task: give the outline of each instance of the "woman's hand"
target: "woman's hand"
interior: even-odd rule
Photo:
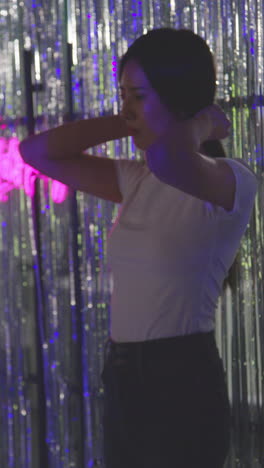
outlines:
[[[146,161],[151,171],[160,179],[166,180],[169,174],[176,170],[179,171],[181,167],[190,167],[189,159],[201,151],[201,146],[205,141],[212,140],[218,140],[226,138],[229,135],[230,123],[225,114],[219,106],[214,104],[203,109],[190,119],[176,119],[171,120],[165,131],[146,151]]]
[[[214,104],[203,109],[195,115],[191,121],[194,127],[194,130],[198,139],[200,139],[200,144],[206,141],[211,140],[220,140],[225,138],[228,136],[231,124],[222,109],[218,105]]]

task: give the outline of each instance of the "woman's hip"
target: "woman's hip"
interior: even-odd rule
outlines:
[[[121,344],[109,343],[103,377],[105,388],[105,428],[106,438],[111,441],[112,448],[118,447],[121,442],[127,453],[135,451],[143,453],[146,458],[152,457],[152,466],[155,461],[167,456],[169,460],[185,458],[191,466],[191,452],[195,452],[197,463],[200,455],[202,460],[217,458],[225,458],[229,442],[230,412],[223,366],[217,350],[213,334],[203,334],[203,336],[193,336],[155,340],[151,342]]]

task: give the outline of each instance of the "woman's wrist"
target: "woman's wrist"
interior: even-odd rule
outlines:
[[[203,109],[193,117],[192,122],[195,128],[195,132],[200,139],[200,145],[206,141],[211,140],[220,140],[226,138],[229,134],[231,124],[229,120],[221,108],[217,104],[213,104]]]
[[[105,137],[108,137],[108,139],[104,141],[109,141],[122,138],[129,136],[129,131],[125,121],[119,114],[118,115],[114,115],[105,117],[102,117],[102,122],[104,126],[107,126],[106,131]]]
[[[203,143],[209,139],[213,129],[212,122],[210,116],[204,112],[198,114],[191,119],[192,131],[196,147],[199,148]]]

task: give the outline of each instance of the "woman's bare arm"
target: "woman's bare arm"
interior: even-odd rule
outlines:
[[[76,190],[80,190],[104,199],[110,200],[118,203],[122,201],[122,197],[119,188],[114,161],[105,157],[99,157],[83,154],[84,150],[108,141],[128,136],[128,131],[124,120],[117,116],[111,116],[88,119],[66,124],[49,130],[27,138],[20,143],[20,151],[23,158],[26,163],[34,167],[44,174],[52,178],[60,181]]]

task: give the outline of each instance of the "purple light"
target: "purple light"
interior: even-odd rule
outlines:
[[[15,189],[23,189],[28,196],[33,197],[35,192],[35,182],[37,178],[48,180],[48,178],[35,169],[25,163],[22,158],[19,151],[19,140],[15,138],[8,139],[0,138],[0,201],[5,203],[8,199],[8,193]],[[68,194],[68,187],[58,181],[52,180],[51,194],[52,198],[55,203],[62,203],[66,198]]]

